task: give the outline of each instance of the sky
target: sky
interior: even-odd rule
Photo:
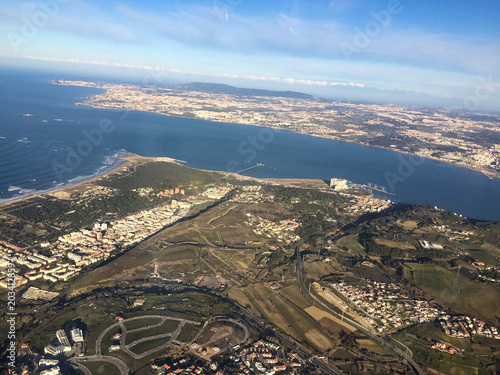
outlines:
[[[149,85],[197,81],[222,83],[243,87],[298,91],[335,99],[382,103],[395,103],[453,107],[460,110],[500,111],[500,0],[330,0],[210,0],[188,1],[152,0],[144,1],[122,0],[58,0],[20,1],[0,0],[0,66],[49,71],[56,75],[70,74],[83,77],[91,75],[138,82]]]

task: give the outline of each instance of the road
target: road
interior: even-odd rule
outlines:
[[[248,328],[237,320],[229,318],[215,318],[213,322],[227,322],[238,326],[243,329],[244,333],[245,333],[244,338],[237,344],[245,343],[249,340],[250,334]],[[224,338],[230,336],[234,333],[234,329],[231,327],[228,328],[232,328],[219,336],[217,336],[217,332],[211,337],[209,341],[198,344],[202,347],[208,347],[212,344],[223,339]],[[195,350],[197,349],[190,347],[189,351],[193,354],[206,361],[210,361],[213,356],[216,356],[228,350],[230,346],[223,347],[217,352],[211,353],[213,354],[202,355]],[[197,342],[199,338],[210,321],[206,321],[204,327],[198,333],[195,337],[191,342]]]
[[[184,326],[186,321],[180,319],[179,325],[174,332],[170,333],[163,334],[159,334],[154,336],[148,336],[148,337],[136,340],[129,344],[125,346],[125,341],[127,330],[125,326],[121,322],[119,323],[122,330],[122,335],[120,341],[120,346],[123,351],[135,359],[139,359],[149,355],[157,351],[167,347],[175,340]],[[142,342],[147,341],[154,340],[169,337],[169,340],[163,344],[156,347],[140,354],[136,354],[129,349]],[[152,327],[144,327],[143,329],[139,329],[128,331],[130,332],[144,330]]]
[[[73,362],[76,367],[86,375],[93,375],[88,368],[83,365],[83,364],[75,362]]]
[[[377,335],[362,326],[356,322],[334,311],[323,302],[309,292],[305,285],[303,272],[302,261],[300,251],[303,241],[302,241],[296,246],[297,268],[297,272],[299,284],[300,287],[306,296],[311,300],[315,302],[331,314],[340,319],[342,319],[363,333],[382,344],[391,348],[408,362],[416,374],[421,375],[425,375],[425,374],[417,363],[406,353],[394,344],[388,341],[385,337]]]
[[[286,336],[278,332],[273,328],[264,323],[263,321],[254,315],[249,311],[234,301],[234,303],[240,310],[245,317],[249,320],[253,322],[257,325],[262,329],[272,331],[275,336],[283,343],[287,346],[294,349],[301,357],[307,360],[318,368],[326,374],[331,375],[344,375],[343,373],[332,367],[307,351],[303,348],[299,346],[293,341]]]
[[[121,375],[129,375],[130,371],[128,367],[124,362],[117,358],[109,356],[95,356],[91,356],[75,357],[69,360],[80,368],[82,366],[77,362],[89,362],[93,361],[108,362],[114,364],[120,371]],[[87,373],[86,371],[82,369],[83,372]]]
[[[127,375],[130,373],[129,369],[125,363],[119,359],[114,357],[102,355],[101,350],[101,343],[106,334],[115,328],[120,327],[122,331],[122,335],[120,339],[120,345],[122,350],[134,358],[139,359],[165,347],[169,345],[175,340],[186,323],[199,325],[199,322],[195,322],[190,320],[162,315],[145,315],[122,320],[113,324],[105,329],[97,338],[95,348],[96,354],[92,356],[76,357],[70,360],[78,366],[78,362],[95,361],[103,361],[112,363],[120,369],[121,375]],[[125,345],[125,341],[127,330],[123,323],[139,319],[146,319],[149,318],[160,318],[160,323],[142,327],[128,331],[129,332],[141,331],[159,326],[163,324],[165,320],[174,320],[179,321],[179,325],[173,333],[161,334],[154,336],[149,336],[146,338],[137,340],[128,345]],[[138,354],[132,352],[128,349],[142,342],[156,339],[170,336],[170,339],[165,343],[144,353]]]

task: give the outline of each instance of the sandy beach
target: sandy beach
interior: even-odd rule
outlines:
[[[33,194],[28,194],[25,196],[10,200],[1,204],[0,205],[1,208],[7,208],[12,205],[38,197],[44,197],[47,195],[58,196],[65,195],[69,195],[87,190],[93,182],[105,179],[118,173],[121,173],[125,171],[133,171],[138,165],[153,161],[165,161],[178,163],[182,161],[170,158],[145,157],[128,152],[129,155],[122,157],[117,157],[123,162],[117,166],[110,170],[104,173],[68,186],[50,189],[45,191]]]

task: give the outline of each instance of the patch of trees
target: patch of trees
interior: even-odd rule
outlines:
[[[139,165],[133,173],[125,175],[115,175],[106,180],[101,180],[95,183],[98,185],[124,190],[152,187],[157,192],[164,189],[176,187],[182,185],[188,185],[193,183],[201,186],[210,184],[221,179],[221,175],[215,172],[208,172],[194,169],[178,164],[166,162],[156,162]]]

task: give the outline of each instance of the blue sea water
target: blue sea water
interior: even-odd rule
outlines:
[[[265,164],[241,173],[255,177],[280,178],[317,178],[327,180],[333,177],[344,178],[359,184],[371,183],[386,187],[393,195],[387,197],[397,201],[411,203],[428,203],[474,218],[500,221],[500,179],[489,179],[479,172],[437,161],[417,158],[391,151],[288,132],[245,125],[218,123],[209,121],[172,117],[143,112],[97,109],[74,104],[102,91],[98,89],[53,85],[47,82],[49,78],[60,78],[54,75],[0,71],[0,202],[18,196],[23,192],[43,191],[71,184],[109,170],[121,162],[114,157],[122,155],[124,149],[145,156],[166,156],[186,161],[188,166],[210,170],[239,171],[259,163]]]

